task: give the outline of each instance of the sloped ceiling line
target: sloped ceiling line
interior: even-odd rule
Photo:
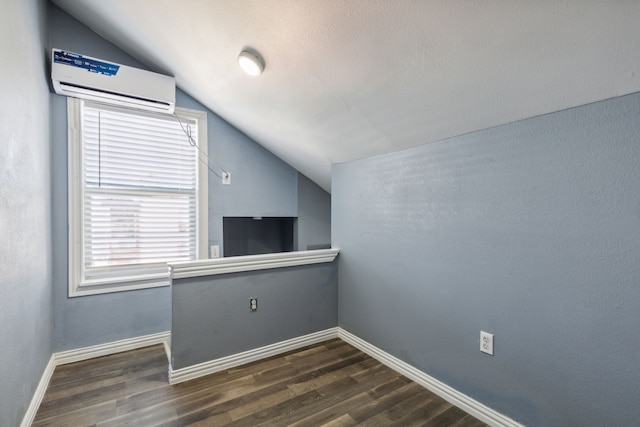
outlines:
[[[356,1],[221,0],[212,2],[200,0],[109,0],[53,0],[57,5],[141,62],[174,75],[181,88],[321,186],[330,191],[331,165],[407,148],[546,113],[639,91],[640,59],[636,47],[640,45],[640,2],[612,1],[515,2],[504,0],[477,2],[371,0],[365,3]],[[254,46],[268,62],[264,74],[257,78],[246,77],[236,64],[236,57],[244,46]]]

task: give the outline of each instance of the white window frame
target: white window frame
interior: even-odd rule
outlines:
[[[83,219],[84,193],[82,179],[82,140],[81,117],[82,109],[86,101],[69,97],[67,101],[68,130],[68,267],[69,297],[74,297],[167,286],[170,284],[169,271],[167,263],[158,263],[153,265],[137,266],[133,265],[129,268],[121,269],[122,274],[99,279],[88,279],[84,277],[83,260]],[[208,244],[208,206],[207,113],[202,111],[180,108],[175,108],[175,114],[183,120],[196,120],[198,124],[197,129],[198,152],[196,202],[196,251],[197,259],[206,259]],[[131,112],[144,115],[153,113],[131,110]],[[116,108],[126,110],[124,106]]]

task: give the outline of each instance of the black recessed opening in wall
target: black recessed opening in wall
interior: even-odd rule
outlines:
[[[294,224],[296,218],[290,217],[223,217],[223,241],[225,257],[233,256],[250,255],[293,251],[294,245]]]

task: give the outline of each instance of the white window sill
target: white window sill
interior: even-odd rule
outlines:
[[[85,280],[75,287],[70,287],[69,292],[69,297],[76,297],[136,290],[153,288],[169,286],[170,282],[169,273],[168,272],[160,274],[151,274],[131,276],[121,276],[116,278],[112,278],[95,280]]]
[[[286,267],[307,265],[332,262],[340,252],[338,248],[327,249],[278,253],[230,257],[174,263],[169,263],[170,279],[178,279],[213,275],[271,269]]]

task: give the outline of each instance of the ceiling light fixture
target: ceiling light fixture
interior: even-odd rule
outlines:
[[[264,61],[257,52],[247,50],[243,50],[238,57],[238,62],[243,71],[247,74],[251,76],[259,76],[264,71],[265,65]]]

